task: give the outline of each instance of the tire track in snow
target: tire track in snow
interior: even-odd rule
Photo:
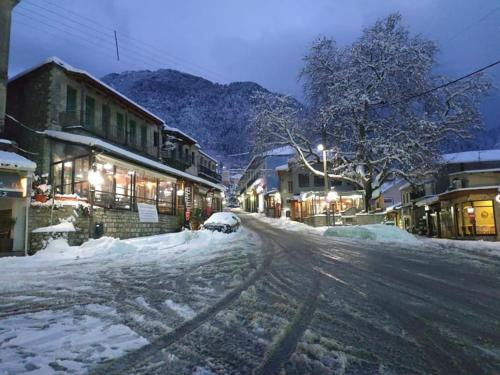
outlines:
[[[261,365],[254,370],[252,374],[259,375],[273,375],[278,374],[284,363],[288,360],[295,350],[297,345],[312,319],[312,317],[317,306],[320,289],[319,277],[315,277],[308,294],[292,322],[286,327],[283,333],[277,340],[269,352],[267,352]]]
[[[166,348],[195,330],[218,313],[232,304],[240,295],[245,290],[257,282],[262,276],[268,272],[275,254],[274,246],[269,243],[263,245],[271,248],[259,268],[255,271],[244,281],[235,288],[230,291],[223,297],[214,304],[207,308],[191,319],[183,323],[179,326],[171,331],[157,338],[152,342],[140,348],[121,357],[105,362],[89,371],[89,374],[102,375],[130,373],[130,371],[139,367],[143,364],[148,362],[160,353]]]

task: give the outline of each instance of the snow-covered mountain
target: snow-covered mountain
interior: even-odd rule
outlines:
[[[164,119],[168,126],[176,127],[195,137],[205,149],[230,165],[240,165],[246,161],[247,157],[228,157],[228,155],[239,154],[249,151],[251,142],[251,131],[249,123],[252,104],[250,99],[256,91],[268,91],[254,82],[237,82],[225,85],[214,83],[203,78],[169,69],[162,69],[155,71],[132,71],[108,74],[102,80]]]

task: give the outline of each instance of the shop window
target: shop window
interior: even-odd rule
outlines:
[[[120,208],[127,209],[131,209],[131,201],[133,193],[132,188],[133,178],[134,172],[129,170],[120,168],[116,168],[115,177],[115,207]]]
[[[174,200],[175,196],[174,187],[174,183],[170,181],[160,181],[158,188],[158,211],[163,214],[173,215],[175,214],[174,209]]]
[[[72,194],[73,192],[73,162],[69,161],[63,163],[63,187],[62,192],[65,194]]]
[[[496,224],[494,215],[493,200],[485,200],[483,201],[474,201],[458,204],[454,207],[457,213],[457,218],[458,232],[460,236],[496,236]]]
[[[89,96],[86,96],[85,105],[85,126],[89,128],[93,128],[95,125],[95,99]]]
[[[70,86],[67,86],[66,107],[66,112],[71,113],[75,113],[77,109],[77,90]]]
[[[309,174],[300,174],[298,175],[299,183],[299,187],[308,187],[310,186],[309,179]]]
[[[87,157],[82,158],[74,160],[74,193],[81,197],[87,197],[88,191],[88,179],[89,161]]]
[[[138,202],[152,204],[156,204],[157,188],[156,190],[157,184],[157,179],[152,177],[146,176],[136,176],[136,182],[135,186],[136,200]]]

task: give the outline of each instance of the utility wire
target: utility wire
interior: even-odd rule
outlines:
[[[33,6],[43,11],[54,14],[57,18],[57,22],[60,22],[61,18],[69,21],[84,27],[88,30],[90,29],[99,35],[106,34],[113,35],[114,29],[99,23],[89,18],[72,11],[59,5],[46,1],[45,4],[49,4],[67,13],[73,14],[75,16],[69,18],[67,14],[63,14],[53,9],[48,8],[28,0],[24,0],[22,4]],[[163,59],[169,60],[179,67],[183,67],[185,65],[189,65],[204,75],[208,73],[209,76],[218,77],[216,78],[229,81],[231,80],[216,72],[194,63],[174,57],[163,51],[159,54],[158,46],[149,44],[145,42],[127,35],[120,33],[121,37],[132,41],[132,44],[139,43],[141,44],[134,47],[134,51],[141,50],[150,55],[159,57]],[[24,8],[30,11],[40,13],[32,8]],[[87,23],[95,25],[100,29],[91,26]],[[144,46],[149,46],[150,48],[142,47]],[[83,22],[80,20],[86,20]]]
[[[372,106],[372,108],[380,108],[400,104],[424,96],[441,89],[446,87],[457,83],[463,80],[480,73],[497,65],[500,64],[500,59],[494,62],[478,69],[472,72],[458,78],[445,83],[414,95],[406,97],[400,100],[387,103],[382,103]]]
[[[449,43],[455,39],[463,33],[469,30],[478,23],[481,23],[492,15],[499,10],[500,10],[500,6],[499,6],[492,9],[487,13],[483,16],[475,21],[472,22],[465,27],[454,34],[443,42],[443,44],[445,44]]]

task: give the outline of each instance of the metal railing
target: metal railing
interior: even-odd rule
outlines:
[[[203,176],[211,180],[216,182],[220,182],[222,179],[221,175],[215,171],[212,170],[204,166],[200,165],[199,167],[198,165],[198,174]]]

